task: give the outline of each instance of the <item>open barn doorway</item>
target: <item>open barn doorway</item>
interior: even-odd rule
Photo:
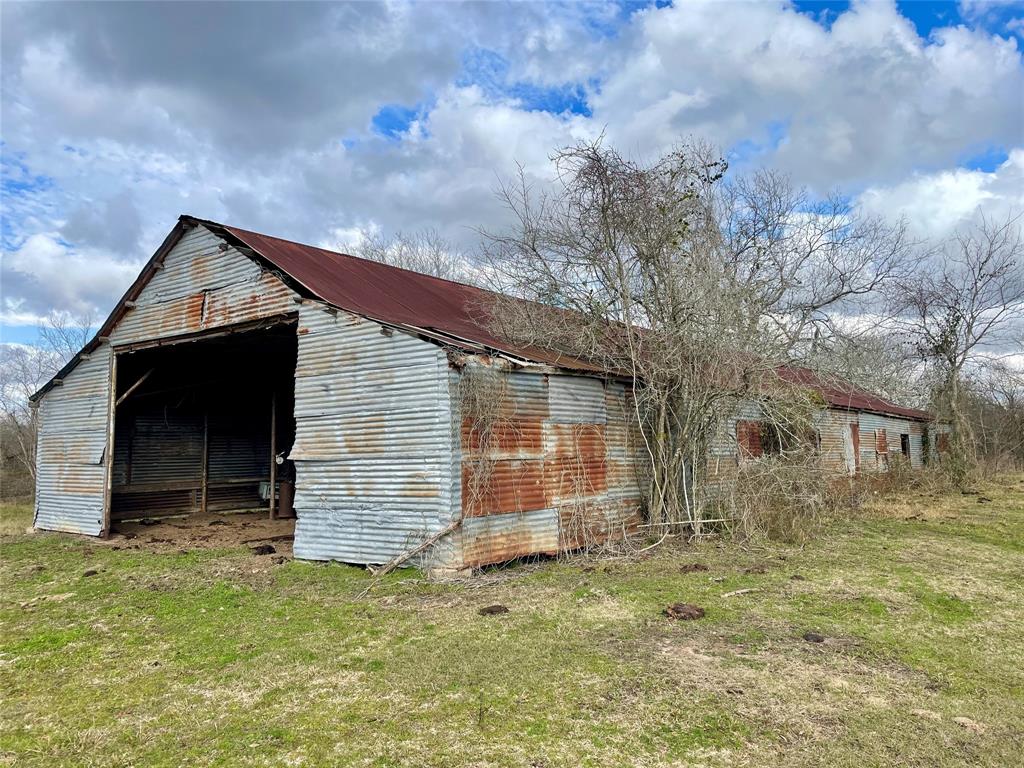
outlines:
[[[287,538],[295,530],[291,506],[294,476],[286,457],[294,439],[294,376],[297,344],[294,322],[283,321],[268,327],[237,331],[118,352],[110,497],[110,531],[132,536],[161,524],[160,540],[186,544]]]

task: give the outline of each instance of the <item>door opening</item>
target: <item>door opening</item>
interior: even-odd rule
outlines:
[[[286,455],[294,438],[294,375],[297,343],[294,322],[282,322],[271,327],[199,339],[118,354],[110,512],[112,528],[123,522],[247,513],[268,519],[290,512],[280,509],[282,484],[290,482],[287,464],[277,464],[275,456]]]

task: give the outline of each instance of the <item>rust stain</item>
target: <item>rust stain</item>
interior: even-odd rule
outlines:
[[[485,446],[490,456],[516,457],[523,458],[543,456],[543,422],[539,419],[498,420],[492,428],[489,435],[485,436],[481,430],[476,429],[472,419],[467,417],[462,420],[461,445],[464,455],[478,456]],[[486,436],[486,446],[483,445]]]
[[[512,530],[496,533],[485,531],[474,535],[464,534],[463,546],[465,564],[470,567],[478,567],[490,564],[506,562],[525,555],[538,554],[557,555],[557,547],[551,548],[549,539],[538,535],[523,523]]]
[[[100,491],[97,487],[95,468],[76,464],[65,463],[60,466],[57,482],[58,490],[65,493],[77,495],[95,495]]]
[[[604,424],[548,424],[547,429],[551,439],[547,454],[563,457],[575,456],[585,459],[589,457],[601,457],[605,455],[607,442],[606,433],[606,428]]]
[[[348,451],[354,454],[381,453],[386,451],[388,447],[387,434],[387,419],[382,416],[367,418],[349,430],[345,430],[344,444]]]
[[[605,458],[595,457],[578,457],[574,456],[549,459],[545,461],[545,493],[549,506],[556,506],[605,492],[608,488],[607,477],[607,464]]]
[[[193,285],[202,286],[209,284],[212,273],[213,261],[218,258],[220,254],[198,254],[192,258],[189,267],[190,280]]]
[[[209,292],[203,327],[207,328],[233,324],[281,313],[286,310],[291,292],[275,277],[264,274],[256,283],[230,286]]]
[[[482,467],[464,460],[462,467],[462,506],[464,514],[469,517],[515,512],[540,510],[546,508],[544,488],[544,462],[540,460],[523,460],[497,460]]]

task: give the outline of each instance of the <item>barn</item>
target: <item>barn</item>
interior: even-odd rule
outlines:
[[[537,553],[553,553],[629,534],[641,523],[642,441],[632,417],[629,381],[548,349],[512,346],[487,330],[488,291],[188,216],[182,216],[89,344],[34,396],[38,416],[36,528],[105,537],[129,521],[258,515],[285,520],[298,558],[378,565],[414,552],[434,570],[457,571]],[[927,454],[927,413],[905,409],[855,388],[806,379],[825,399],[818,426],[823,461],[846,473],[885,468],[897,450],[919,467]],[[709,457],[716,470],[761,456],[756,404],[735,417]]]

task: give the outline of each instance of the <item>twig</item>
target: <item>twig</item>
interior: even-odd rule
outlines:
[[[720,597],[724,598],[731,597],[760,591],[758,588],[745,588],[725,593]]]

